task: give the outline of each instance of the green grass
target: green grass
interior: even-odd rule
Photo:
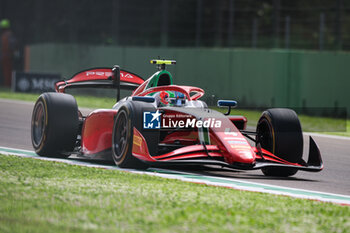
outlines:
[[[320,202],[252,192],[241,191],[224,188],[189,183],[145,175],[139,175],[113,170],[83,167],[61,163],[44,161],[34,159],[0,155],[0,232],[180,232],[349,232],[350,226],[350,207]]]
[[[8,88],[4,88],[0,87],[0,98],[11,99],[17,100],[32,101],[36,101],[39,95],[38,94],[28,93],[23,93],[13,92],[9,89]]]
[[[115,99],[111,98],[96,97],[88,96],[75,96],[76,99],[79,106],[79,107],[96,108],[110,108],[116,103]],[[39,96],[40,94],[27,93],[23,93],[13,92],[8,89],[2,88],[0,88],[0,98],[19,100],[30,101],[35,102]]]
[[[350,120],[338,119],[323,117],[314,117],[303,115],[299,115],[300,120],[302,125],[303,131],[308,132],[312,132],[323,133],[333,135],[347,136],[350,137]],[[115,103],[115,98],[107,98],[87,96],[75,96],[78,104],[80,107],[97,108],[111,108]],[[39,94],[35,94],[17,93],[12,92],[8,89],[0,88],[0,98],[12,99],[30,101],[34,101],[38,98]],[[247,117],[248,121],[248,126],[255,127],[258,120],[262,112],[258,111],[239,109],[233,109],[231,112],[232,115],[242,115]],[[226,112],[226,109],[214,108],[217,110],[222,112]]]

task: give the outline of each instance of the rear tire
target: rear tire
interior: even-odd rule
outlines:
[[[64,158],[70,156],[69,152],[73,151],[77,138],[79,122],[78,117],[78,109],[77,104],[73,96],[61,93],[42,93],[39,97],[35,104],[32,115],[31,128],[31,141],[36,153],[41,156]]]
[[[132,155],[133,139],[133,131],[134,127],[141,133],[146,140],[149,152],[152,155],[156,155],[157,151],[159,136],[159,130],[143,130],[143,111],[152,112],[157,110],[152,104],[141,102],[135,101],[131,101],[120,107],[116,116],[114,125],[113,129],[112,140],[112,155],[116,165],[122,168],[128,168],[145,169],[150,166],[136,158]]]
[[[257,124],[257,143],[260,143],[261,147],[267,150],[285,160],[294,163],[301,161],[303,152],[303,139],[301,126],[297,114],[291,109],[278,108],[274,109],[269,109],[263,112]],[[287,177],[296,174],[297,169],[291,168],[263,168],[262,171],[266,176],[274,176]]]

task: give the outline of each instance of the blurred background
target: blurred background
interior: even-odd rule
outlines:
[[[235,47],[258,48],[283,48],[325,50],[350,50],[350,1],[340,0],[235,0],[178,0],[174,1],[166,0],[105,0],[101,1],[93,0],[64,0],[56,1],[34,0],[0,0],[0,17],[11,19],[13,29],[24,44],[50,42],[119,45],[122,46],[158,46],[181,47]]]
[[[198,86],[206,90],[205,100],[214,103],[217,98],[237,99],[242,107],[296,107],[301,108],[316,107],[327,108],[329,113],[336,112],[343,107],[349,114],[350,104],[350,95],[348,91],[350,84],[350,54],[346,51],[350,50],[350,1],[340,0],[212,0],[102,0],[64,0],[56,1],[34,0],[0,0],[0,19],[6,18],[11,21],[11,29],[16,37],[19,46],[20,54],[13,69],[34,72],[58,73],[66,79],[81,69],[100,66],[110,67],[117,63],[124,69],[129,70],[147,78],[155,71],[155,67],[149,64],[149,60],[157,57],[178,60],[177,65],[168,69],[174,74],[175,83]]]

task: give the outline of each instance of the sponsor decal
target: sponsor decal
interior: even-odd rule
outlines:
[[[138,146],[141,146],[142,142],[142,138],[140,136],[134,135],[133,138],[133,143]]]
[[[54,86],[55,88],[55,83],[61,79],[61,76],[57,74],[34,73],[23,72],[19,72],[15,71],[13,72],[12,81],[12,90],[16,92],[25,92],[40,93],[44,92],[55,91]]]
[[[238,133],[234,132],[230,132],[231,129],[229,128],[225,128],[225,130],[224,134],[227,135],[234,136],[238,136]]]
[[[228,141],[229,144],[240,144],[247,145],[249,144],[245,141],[242,141],[237,140],[233,141]]]
[[[235,137],[224,137],[224,140],[236,140],[247,141],[243,138]]]
[[[31,83],[30,85],[30,81],[24,78],[21,78],[18,82],[18,87],[19,91],[24,92],[25,92],[29,90]]]
[[[195,118],[188,118],[179,120],[170,118],[163,118],[162,125],[163,128],[178,128],[176,127],[183,128],[196,128],[194,127],[200,128],[204,127],[205,128],[211,128],[216,127],[220,128],[221,126],[221,121],[214,118],[210,118],[203,120],[198,120]]]
[[[252,151],[245,150],[243,151],[238,151],[238,153],[244,155],[246,157],[253,157],[252,153],[250,152]]]
[[[113,75],[113,73],[109,71],[108,72],[100,71],[86,71],[85,73],[87,77],[89,76],[93,76],[95,75],[104,77],[108,77]],[[120,72],[120,77],[123,78],[133,79],[134,77],[129,73]]]
[[[160,127],[160,120],[161,112],[160,114],[158,109],[156,112],[144,112],[143,117],[143,123],[144,129],[159,129]]]
[[[96,75],[99,76],[107,76],[107,77],[112,75],[112,72],[95,71],[87,71],[86,74],[86,76]]]
[[[121,77],[128,78],[130,79],[134,78],[131,74],[127,73],[125,75],[122,73],[121,72]]]
[[[236,145],[230,145],[231,148],[236,149],[248,149],[252,148],[248,145],[238,145],[234,144]]]
[[[165,128],[216,128],[220,128],[222,123],[221,120],[214,118],[198,119],[194,118],[190,115],[178,113],[179,114],[166,114],[162,115],[158,110],[155,112],[144,112],[143,125],[144,123],[144,129],[159,129],[160,127]]]

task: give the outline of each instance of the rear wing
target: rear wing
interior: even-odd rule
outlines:
[[[136,89],[136,88],[145,81],[141,77],[133,73],[124,70],[120,70],[120,82],[118,83],[117,77],[115,77],[114,73],[111,68],[93,68],[91,69],[84,70],[75,74],[68,80],[62,80],[55,83],[55,88],[56,92],[64,93],[66,88],[92,87],[118,88],[119,85],[121,89],[132,90]]]

